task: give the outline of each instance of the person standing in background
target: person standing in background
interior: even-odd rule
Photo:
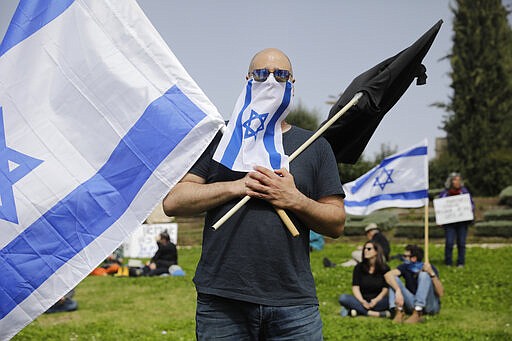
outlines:
[[[445,256],[444,260],[446,265],[451,266],[453,265],[453,247],[456,239],[457,245],[457,251],[458,255],[457,262],[457,267],[463,267],[465,263],[466,240],[469,226],[472,221],[465,221],[442,225],[445,231]],[[445,190],[440,193],[439,197],[442,198],[457,195],[466,194],[470,194],[467,188],[465,187],[460,173],[451,172],[445,182]],[[471,195],[470,196],[471,202],[473,210],[474,212],[474,204]]]

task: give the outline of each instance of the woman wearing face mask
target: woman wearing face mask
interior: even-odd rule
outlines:
[[[457,245],[457,267],[463,267],[465,263],[466,240],[469,224],[470,226],[471,221],[465,221],[463,222],[459,222],[443,225],[445,232],[445,264],[449,266],[453,265],[452,255],[453,253],[453,247],[456,239]],[[460,173],[453,172],[448,177],[445,183],[445,190],[440,193],[440,198],[464,194],[471,194],[464,185]],[[474,203],[470,195],[471,203],[474,211]]]
[[[389,317],[390,313],[388,310],[388,288],[385,280],[384,275],[389,269],[385,262],[385,260],[381,246],[375,242],[367,241],[364,246],[362,252],[362,262],[357,264],[353,270],[352,289],[353,295],[343,294],[339,297],[339,302],[342,306],[341,315],[346,316],[350,313],[351,317],[359,315],[377,317]]]

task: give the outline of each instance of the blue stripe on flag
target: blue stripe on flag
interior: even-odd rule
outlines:
[[[10,49],[30,36],[64,12],[75,0],[60,0],[56,1],[48,0],[21,0],[17,8],[2,42],[0,46],[0,57]]]
[[[93,241],[122,216],[143,186],[158,166],[181,141],[206,115],[196,106],[174,85],[162,96],[150,104],[140,118],[116,147],[107,161],[96,174],[75,189],[13,240],[0,251],[0,319],[4,317],[17,305],[31,294],[58,269]]]
[[[400,158],[416,156],[427,155],[427,146],[420,146],[407,151],[401,154],[392,157],[386,158],[375,168],[370,172],[369,172],[363,177],[356,181],[355,185],[352,187],[351,192],[353,194],[357,192],[371,177],[373,177],[376,172],[390,163]]]
[[[286,87],[282,102],[276,112],[273,116],[271,120],[268,124],[264,134],[263,140],[265,148],[269,154],[270,158],[270,163],[273,169],[281,169],[281,155],[276,149],[274,136],[275,130],[275,126],[277,121],[283,113],[288,106],[291,99],[292,85],[290,82],[286,82]]]
[[[251,101],[252,95],[252,84],[253,82],[251,78],[248,83],[246,87],[246,94],[244,104],[237,117],[237,121],[233,132],[220,163],[231,169],[240,151],[243,138],[242,123],[242,119],[243,113]]]
[[[428,190],[418,190],[420,191],[406,192],[387,194],[383,194],[371,197],[362,201],[351,201],[345,200],[344,202],[345,206],[350,207],[363,207],[371,205],[379,201],[398,200],[415,200],[429,197],[428,196]]]

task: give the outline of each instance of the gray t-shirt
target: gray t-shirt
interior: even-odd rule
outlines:
[[[284,306],[304,304],[318,304],[314,282],[310,267],[309,250],[309,229],[300,222],[291,212],[287,212],[301,234],[297,237],[292,237],[271,205],[264,200],[252,199],[216,231],[211,226],[240,200],[236,199],[207,212],[203,234],[202,254],[194,278],[194,282],[199,293],[209,294],[263,305]],[[316,200],[323,197],[334,195],[344,196],[335,159],[332,151],[325,139],[319,138],[290,164],[290,171],[294,178],[297,188],[308,197]],[[217,137],[189,172],[203,178],[208,183],[236,180],[246,175],[241,172],[235,172],[212,160],[213,153],[221,137]],[[311,132],[297,127],[293,127],[282,135],[285,154],[290,155],[311,136]]]

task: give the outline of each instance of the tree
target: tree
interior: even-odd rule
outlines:
[[[366,173],[376,165],[377,163],[370,161],[365,159],[363,155],[359,157],[356,163],[352,165],[350,164],[338,164],[338,168],[340,176],[341,182],[344,184],[353,181],[361,176]]]
[[[313,131],[317,129],[319,124],[317,116],[315,112],[311,112],[300,103],[287,115],[286,121],[291,124],[299,127]]]
[[[507,20],[507,11],[499,0],[456,0],[457,8],[452,10],[454,14],[454,41],[452,53],[450,57],[453,95],[445,107],[450,114],[444,118],[444,126],[447,136],[449,158],[453,159],[453,164],[459,165],[459,169],[472,184],[474,192],[481,195],[494,195],[507,185],[512,183],[512,31]]]

